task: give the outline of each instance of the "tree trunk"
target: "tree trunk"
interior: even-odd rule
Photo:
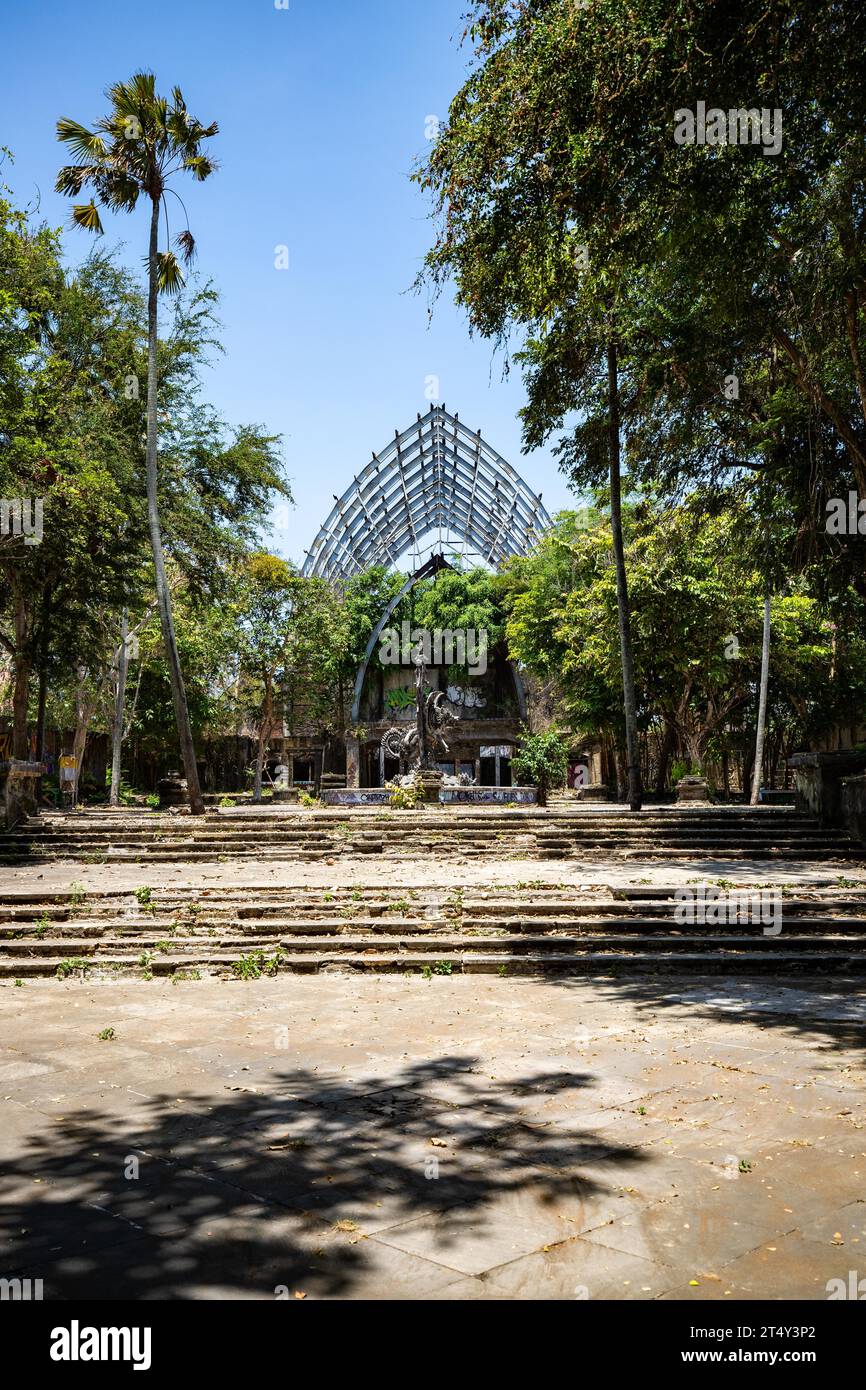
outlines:
[[[758,805],[762,770],[765,735],[770,651],[770,596],[764,598],[764,615],[758,719],[756,735],[755,756],[750,802],[752,806]]]
[[[660,796],[664,794],[666,787],[668,769],[673,751],[676,737],[676,728],[672,721],[665,717],[665,730],[660,748],[656,784],[656,794]]]
[[[198,815],[204,812],[185,690],[174,629],[171,598],[166,577],[158,507],[157,436],[157,309],[158,277],[157,254],[158,246],[159,200],[153,198],[149,247],[147,426],[147,442],[146,457],[148,519],[156,579],[156,588],[162,635],[171,681],[174,708],[191,812]]]
[[[270,682],[266,677],[265,684],[265,700],[259,732],[253,789],[253,801],[258,804],[262,799],[262,784],[265,743],[269,737],[273,718],[272,711],[272,699]]]
[[[51,591],[50,587],[45,590],[42,609],[39,656],[38,694],[35,760],[40,763],[44,762],[48,671],[48,659],[50,644],[50,625]],[[37,803],[41,800],[42,790],[42,778],[38,777],[36,784],[36,793]]]
[[[76,725],[73,742],[72,755],[75,760],[72,794],[73,805],[77,805],[80,781],[89,725],[96,703],[87,690],[87,671],[82,667],[79,672],[79,680],[76,692]]]
[[[26,604],[23,592],[20,587],[16,590],[14,604],[15,652],[14,663],[12,755],[14,759],[29,760],[28,709],[31,663],[28,651],[27,617]]]
[[[611,525],[616,574],[617,598],[623,689],[627,756],[628,798],[631,811],[641,810],[642,798],[641,772],[637,732],[636,705],[630,627],[630,613],[624,555],[621,508],[620,431],[617,356],[615,343],[610,340],[607,349],[609,401]]]
[[[121,622],[120,645],[117,670],[117,686],[112,744],[112,765],[109,803],[113,808],[119,805],[121,773],[121,758],[124,728],[125,698],[128,662],[127,638],[128,632],[128,609],[124,606]]]
[[[614,762],[616,785],[616,798],[618,802],[626,799],[628,787],[627,758],[622,749],[617,745],[614,751]]]

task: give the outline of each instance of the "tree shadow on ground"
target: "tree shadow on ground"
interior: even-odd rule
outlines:
[[[826,1053],[856,1052],[866,1053],[866,977],[842,979],[802,978],[792,975],[765,974],[748,978],[731,975],[710,975],[703,977],[670,974],[616,975],[614,966],[611,973],[596,976],[548,974],[545,979],[561,987],[585,987],[588,983],[609,997],[628,998],[642,1014],[654,1014],[660,1009],[680,1010],[692,1023],[698,1019],[731,1027],[744,1023],[766,1030],[776,1030],[785,1038],[797,1039]]]
[[[509,1231],[535,1226],[532,1249],[542,1246],[547,1226],[560,1241],[586,1226],[588,1211],[618,1195],[582,1169],[600,1159],[638,1173],[647,1158],[637,1147],[620,1147],[580,1128],[580,1095],[596,1083],[590,1073],[540,1072],[497,1083],[478,1068],[478,1058],[462,1055],[409,1065],[398,1073],[353,1084],[305,1070],[270,1072],[262,1084],[218,1102],[207,1096],[142,1096],[118,1087],[116,1112],[82,1109],[27,1137],[17,1158],[0,1167],[3,1275],[43,1278],[45,1299],[350,1297],[362,1281],[380,1297],[421,1297],[466,1277],[465,1263],[448,1264],[459,1242],[510,1238]],[[529,1097],[543,1094],[562,1101],[569,1119],[563,1129],[533,1125],[521,1117]],[[389,1243],[396,1225],[416,1220],[432,1223],[424,1260]]]

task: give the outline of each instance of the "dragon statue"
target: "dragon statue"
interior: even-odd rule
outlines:
[[[382,746],[388,758],[405,761],[412,772],[435,770],[437,761],[448,755],[450,749],[442,731],[457,722],[457,717],[446,705],[447,693],[440,691],[425,693],[424,682],[426,668],[422,660],[416,664],[416,728],[403,729],[392,726],[382,738]]]

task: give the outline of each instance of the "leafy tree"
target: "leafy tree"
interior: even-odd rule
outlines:
[[[661,729],[659,791],[669,757],[680,747],[694,767],[704,767],[734,750],[745,755],[761,667],[763,577],[750,561],[743,537],[756,521],[745,505],[713,510],[700,496],[671,509],[648,497],[631,503],[624,516],[626,550],[632,585],[638,718],[645,735]],[[561,720],[576,732],[598,734],[621,746],[623,739],[622,715],[617,693],[619,666],[613,619],[616,603],[609,540],[604,526],[588,524],[586,516],[565,513],[532,556],[512,561],[500,577],[510,652],[558,693]],[[836,623],[803,580],[796,580],[772,600],[774,644],[770,667],[769,727],[777,746],[789,752],[802,740],[819,737],[834,724],[855,721],[866,695],[866,646],[862,634],[862,609],[849,609],[845,623]]]
[[[450,568],[443,569],[427,584],[419,590],[414,609],[414,622],[424,627],[456,630],[464,629],[487,630],[488,644],[491,648],[500,642],[504,634],[503,615],[496,596],[493,579],[489,571],[479,567],[464,571]]]
[[[621,507],[621,359],[631,351],[630,318],[635,263],[643,257],[645,204],[611,179],[604,161],[594,158],[600,110],[622,77],[608,62],[599,62],[593,45],[581,47],[574,36],[584,25],[574,5],[512,5],[500,0],[476,6],[472,31],[480,61],[451,105],[447,125],[417,178],[432,194],[440,221],[438,237],[426,260],[426,273],[437,288],[452,277],[473,329],[505,345],[514,329],[559,346],[553,371],[535,341],[521,357],[534,372],[544,409],[541,422],[527,415],[526,435],[548,436],[572,410],[587,410],[603,400],[604,423],[594,431],[592,465],[606,458],[615,574],[630,805],[637,810],[642,802],[627,577],[624,564]],[[568,63],[562,63],[561,44],[567,44]]]
[[[33,668],[40,673],[39,731],[40,746],[49,671],[70,673],[79,664],[88,665],[104,642],[98,620],[134,586],[129,559],[141,530],[135,511],[129,423],[113,400],[109,380],[133,342],[139,302],[115,266],[102,257],[91,258],[74,276],[64,276],[56,235],[43,227],[35,228],[5,200],[0,200],[0,413],[0,498],[22,500],[28,517],[37,501],[42,508],[41,541],[28,546],[24,536],[0,535],[0,642],[13,664],[13,746],[16,757],[28,757],[28,699]]]
[[[253,790],[253,801],[261,801],[264,757],[267,740],[272,736],[277,711],[275,698],[278,683],[285,667],[288,629],[290,624],[294,597],[292,566],[278,557],[261,552],[247,556],[242,571],[239,599],[239,614],[242,643],[239,666],[244,686],[244,703],[252,713],[258,734]]]
[[[204,812],[184,686],[173,622],[171,600],[165,569],[158,500],[157,299],[160,289],[174,294],[183,283],[178,259],[170,247],[159,252],[159,219],[171,175],[181,169],[203,182],[217,167],[202,151],[202,143],[217,133],[217,123],[204,125],[188,113],[180,88],[174,87],[171,102],[156,94],[154,74],[138,73],[128,82],[109,87],[110,112],[91,130],[66,117],[58,122],[57,135],[79,161],[60,170],[56,183],[57,191],[75,197],[87,186],[94,191],[91,203],[73,205],[74,223],[98,234],[103,230],[95,199],[113,211],[134,211],[141,196],[150,200],[150,230],[148,248],[147,471],[148,518],[164,647],[170,670],[174,705],[191,809],[194,814]],[[175,241],[187,263],[195,253],[195,243],[187,226]]]
[[[597,0],[584,6],[566,0],[483,0],[472,7],[469,29],[478,61],[451,107],[448,124],[418,177],[432,191],[441,222],[427,268],[437,286],[453,275],[473,327],[505,344],[514,325],[526,333],[519,356],[528,386],[523,439],[531,449],[562,428],[558,449],[562,465],[581,486],[598,485],[609,472],[616,566],[619,570],[614,426],[620,414],[625,464],[634,482],[656,480],[676,495],[695,480],[727,487],[735,477],[765,472],[796,506],[784,559],[787,568],[826,559],[825,592],[849,582],[866,594],[866,542],[862,537],[828,538],[823,524],[825,499],[866,487],[866,394],[861,345],[866,294],[863,250],[866,159],[862,136],[866,102],[861,78],[866,21],[861,5],[770,0],[758,20],[746,4]],[[760,144],[679,144],[673,139],[675,111],[694,107],[698,97],[728,113],[747,106],[783,111],[782,151],[766,155]],[[629,616],[620,585],[619,617]]]

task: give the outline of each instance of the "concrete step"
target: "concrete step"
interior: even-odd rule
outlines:
[[[440,974],[487,973],[502,975],[552,973],[609,976],[664,974],[679,975],[771,975],[775,977],[832,975],[835,979],[866,974],[866,954],[854,950],[750,949],[689,950],[686,945],[672,950],[646,948],[642,942],[629,942],[629,947],[583,950],[572,949],[517,950],[464,949],[438,957],[434,950],[423,953],[393,944],[388,948],[379,943],[368,948],[346,942],[332,952],[298,950],[296,943],[278,953],[265,951],[262,974],[342,969],[381,973],[395,972]],[[111,958],[82,955],[75,957],[32,956],[0,960],[0,980],[51,977],[76,980],[117,974],[189,976],[192,971],[234,977],[241,958],[222,951],[201,949],[173,955],[154,954],[142,965],[141,953],[119,953]]]

